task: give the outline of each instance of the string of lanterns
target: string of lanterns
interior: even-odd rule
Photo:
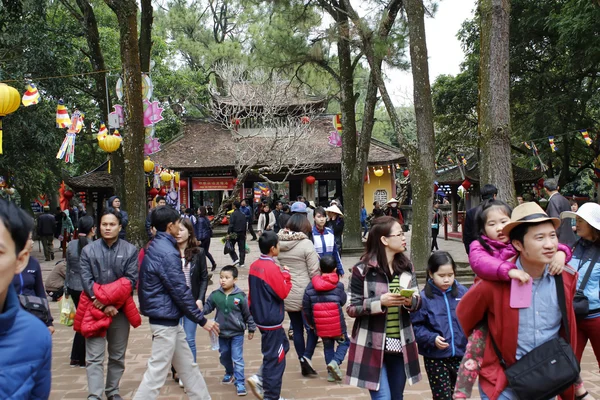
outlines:
[[[188,184],[186,180],[180,178],[180,173],[157,165],[148,156],[144,161],[143,165],[144,171],[147,175],[147,186],[150,187],[148,194],[153,198],[158,195],[165,196],[168,191],[173,191],[180,189],[186,188]]]

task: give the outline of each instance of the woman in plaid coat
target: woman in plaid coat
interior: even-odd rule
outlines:
[[[348,315],[356,319],[352,331],[346,382],[351,385],[369,389],[372,399],[403,399],[403,393],[406,382],[412,385],[421,379],[417,346],[410,319],[410,312],[418,310],[421,303],[415,274],[408,258],[403,254],[406,249],[406,242],[402,228],[397,219],[386,216],[375,220],[369,234],[367,242],[367,250],[360,263],[353,268],[350,283],[350,303],[347,308]],[[413,294],[406,298],[398,293],[403,289],[413,290]]]

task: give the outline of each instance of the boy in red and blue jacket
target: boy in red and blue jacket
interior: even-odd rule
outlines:
[[[329,374],[328,382],[342,381],[342,374],[339,366],[344,360],[350,344],[347,334],[344,316],[342,309],[348,299],[345,292],[343,283],[339,281],[339,276],[336,271],[337,265],[336,260],[330,255],[325,255],[320,260],[321,275],[313,277],[305,291],[303,301],[303,310],[308,324],[316,330],[316,334],[323,339],[324,356]],[[335,342],[339,343],[336,350]]]
[[[282,377],[286,367],[285,357],[289,349],[289,342],[283,328],[282,323],[284,319],[284,300],[288,295],[292,287],[291,277],[285,265],[282,271],[273,258],[279,254],[279,244],[277,234],[272,231],[265,231],[260,237],[258,242],[261,255],[250,267],[249,276],[249,291],[248,300],[251,314],[262,336],[261,341],[261,351],[263,355],[263,363],[258,374],[249,378],[248,383],[251,389],[257,397],[267,400],[279,400],[282,383]]]

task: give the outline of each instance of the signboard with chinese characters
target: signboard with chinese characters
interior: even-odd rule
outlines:
[[[192,178],[192,190],[195,191],[218,190],[232,190],[235,185],[234,178],[230,177],[223,177],[221,178]]]

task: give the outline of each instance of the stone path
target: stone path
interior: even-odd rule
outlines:
[[[304,378],[301,374],[292,344],[287,357],[287,367],[284,375],[282,397],[294,399],[330,399],[349,400],[370,398],[367,391],[340,384],[326,382],[327,374],[321,344],[317,348],[312,362],[319,374],[316,378]],[[72,328],[57,324],[53,340],[53,379],[50,400],[71,399],[85,399],[87,394],[87,385],[85,369],[69,368],[69,358],[73,334]],[[126,399],[131,399],[142,378],[151,349],[151,334],[145,317],[142,326],[131,331],[126,362],[126,370],[121,383],[121,395]],[[219,384],[224,372],[218,360],[218,351],[210,351],[210,342],[208,334],[202,328],[197,331],[198,363],[214,400],[237,399],[234,386]],[[596,361],[589,345],[582,362],[582,374],[588,389],[596,398],[600,398],[600,376]],[[260,343],[260,333],[253,340],[245,342],[246,377],[256,372],[261,364]],[[431,399],[431,394],[424,371],[422,381],[413,386],[407,386],[404,397],[408,400]],[[182,389],[169,378],[161,391],[160,400],[173,400],[188,399]],[[440,249],[448,251],[459,261],[467,261],[461,242],[444,240],[439,238]],[[214,239],[211,245],[211,251],[220,267],[231,260],[223,255],[220,240]],[[258,257],[258,248],[256,242],[249,242],[252,251],[247,257],[247,266]],[[247,268],[240,271],[238,285],[247,292]],[[359,257],[342,257],[346,268],[354,264]],[[43,272],[45,276],[54,266],[54,262],[42,262]],[[51,303],[53,316],[58,316],[58,303]],[[209,288],[209,293],[217,288],[218,282],[216,278]],[[36,243],[34,247],[36,258],[43,260]],[[347,318],[348,329],[352,328],[353,319]],[[285,323],[286,329],[290,322],[286,319]],[[56,253],[57,261],[60,257],[60,253]],[[254,398],[250,391],[248,398]],[[473,398],[479,398],[476,392]]]

